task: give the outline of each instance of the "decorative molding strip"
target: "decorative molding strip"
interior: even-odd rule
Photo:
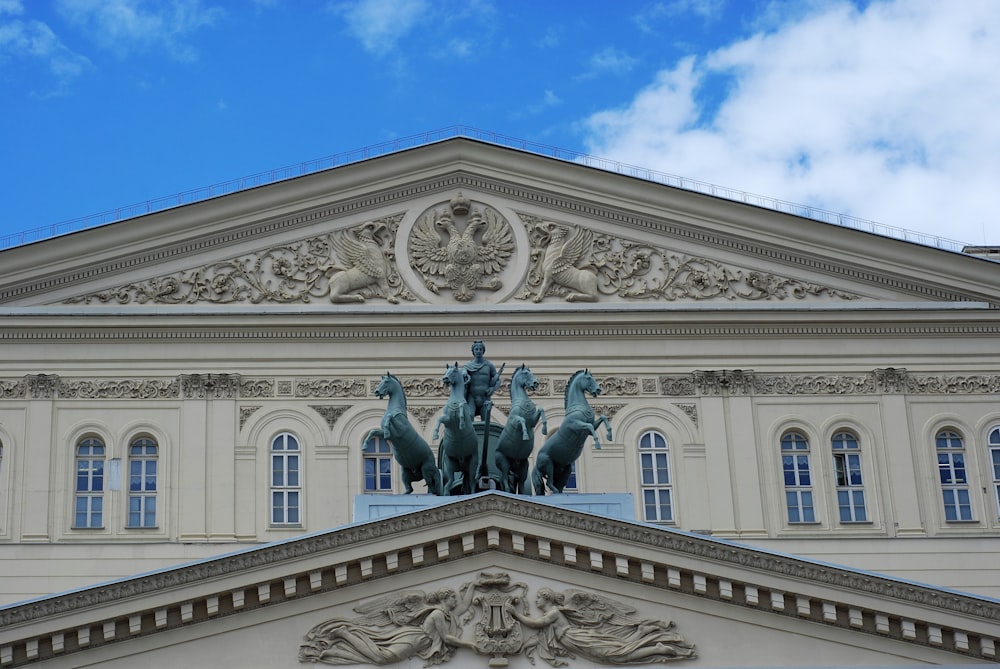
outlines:
[[[226,577],[252,573],[255,569],[287,563],[287,573],[261,583],[248,582],[231,589],[176,602],[160,609],[135,610],[127,617],[137,625],[112,625],[104,642],[115,642],[131,638],[136,630],[153,633],[328,591],[366,581],[495,551],[558,564],[563,568],[714,600],[775,615],[792,617],[923,646],[931,639],[935,648],[969,657],[996,660],[996,637],[946,625],[933,618],[935,611],[1000,623],[1000,603],[948,591],[755,550],[673,530],[602,518],[498,493],[487,493],[452,503],[233,554],[195,564],[0,610],[0,626],[9,626],[94,608],[114,602],[128,606],[126,599],[139,604],[143,595]],[[443,540],[433,538],[404,550],[373,554],[347,562],[335,562],[337,550],[425,529],[480,518],[491,512],[536,523],[540,528],[556,525],[583,535],[575,546],[527,532],[516,524],[470,528],[465,535]],[[20,666],[36,659],[28,657],[27,648],[45,648],[46,656],[82,650],[87,644],[70,642],[77,630],[56,629],[10,642],[4,647],[9,666]],[[868,597],[863,608],[851,602],[855,592],[926,607],[921,621],[876,609]],[[711,573],[725,565],[747,568],[747,578],[763,572],[788,576],[782,592],[750,581],[734,581]],[[315,572],[292,572],[300,557],[331,552],[331,562]],[[798,586],[812,588],[816,583],[830,585],[841,594],[833,600],[795,592]],[[640,559],[629,554],[630,547],[656,548],[665,552],[661,559]],[[676,554],[698,557],[699,572],[674,567]],[[124,618],[119,609],[112,619],[87,620],[86,630]],[[613,550],[594,550],[594,537],[607,539]],[[588,559],[578,559],[580,545],[591,546]]]
[[[605,396],[638,397],[651,390],[667,397],[775,395],[862,395],[889,394],[926,395],[987,395],[1000,393],[1000,374],[946,375],[912,375],[904,368],[878,368],[866,374],[797,375],[760,373],[749,370],[697,370],[688,374],[663,375],[655,379],[609,376],[598,379]],[[292,382],[258,377],[244,378],[237,374],[181,374],[173,378],[127,378],[72,379],[50,374],[27,375],[20,378],[0,378],[0,400],[55,399],[265,399],[292,395]],[[364,399],[372,397],[378,379],[357,378],[298,377],[294,382],[294,398],[299,399]],[[408,377],[400,379],[409,398],[438,398],[447,396],[446,389],[437,377]],[[539,377],[539,388],[530,394],[536,398],[565,394],[566,380]],[[687,413],[694,404],[674,404]],[[509,392],[509,382],[498,391],[501,397]],[[411,412],[437,409],[411,407]],[[688,415],[697,424],[696,412]]]
[[[940,324],[917,323],[897,325],[849,323],[788,324],[770,325],[736,323],[683,325],[602,325],[589,322],[583,325],[564,323],[557,326],[520,325],[513,327],[491,326],[491,337],[524,339],[611,338],[622,341],[635,337],[722,339],[766,337],[877,337],[882,339],[924,337],[1000,337],[1000,323]],[[365,340],[420,341],[445,335],[465,339],[481,336],[482,326],[396,327],[351,329],[309,328],[284,328],[226,325],[214,330],[186,325],[159,329],[141,328],[124,328],[117,324],[106,328],[82,327],[73,329],[11,328],[0,330],[0,341],[36,343],[163,341],[221,342],[272,340],[284,343],[352,341]]]

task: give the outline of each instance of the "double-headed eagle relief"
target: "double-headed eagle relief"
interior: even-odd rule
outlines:
[[[436,295],[445,289],[452,289],[455,301],[464,302],[472,300],[477,290],[498,291],[502,286],[499,275],[507,265],[515,248],[513,232],[508,222],[495,210],[490,207],[475,208],[469,200],[460,193],[449,202],[449,207],[429,210],[419,218],[409,236],[409,253],[413,267],[421,276],[426,287]]]
[[[512,582],[509,573],[484,573],[455,589],[446,586],[430,593],[416,590],[392,594],[355,606],[356,617],[328,619],[309,630],[298,650],[299,662],[335,665],[369,664],[388,665],[420,657],[425,667],[449,662],[461,648],[489,658],[488,666],[508,666],[510,657],[524,654],[533,665],[537,656],[553,667],[567,666],[573,658],[604,665],[630,665],[663,663],[697,658],[695,646],[685,641],[670,621],[638,618],[636,608],[599,594],[577,590],[559,592],[547,587],[538,588],[534,602],[538,615],[532,613],[528,600],[529,587],[526,583]]]

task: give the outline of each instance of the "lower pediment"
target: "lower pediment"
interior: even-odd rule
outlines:
[[[0,666],[134,666],[138,659],[147,667],[204,666],[236,662],[238,666],[295,667],[316,663],[416,667],[430,662],[459,667],[540,665],[590,667],[678,662],[688,666],[791,666],[800,665],[863,666],[978,663],[995,660],[1000,603],[702,537],[498,493],[482,493],[408,513],[307,536],[130,579],[0,609]]]

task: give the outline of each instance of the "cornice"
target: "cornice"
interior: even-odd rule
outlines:
[[[343,587],[493,552],[543,561],[570,570],[766,612],[988,660],[996,658],[996,636],[982,633],[1000,622],[1000,602],[817,563],[672,530],[595,516],[500,493],[485,493],[415,512],[278,543],[165,571],[0,609],[0,629],[8,629],[0,648],[2,666],[19,666],[36,660],[84,649],[90,642],[91,630],[103,629],[104,636],[95,643],[107,644],[339,589]],[[166,590],[176,593],[174,603],[148,609],[142,606],[143,597]],[[379,541],[424,535],[412,545],[379,551]],[[184,587],[213,582],[220,588],[184,595]],[[355,556],[362,545],[373,552],[339,561],[337,553],[348,548]],[[69,628],[59,626],[60,617],[73,612],[81,622]],[[288,571],[259,580],[262,568],[284,566]],[[718,575],[724,566],[739,568],[740,579]],[[470,521],[474,527],[448,535],[450,525]],[[557,537],[580,536],[573,544],[551,536],[550,527],[560,527]],[[921,613],[901,613],[896,603],[914,605]],[[19,637],[10,628],[35,623]],[[310,559],[305,571],[296,571],[297,562]],[[834,589],[818,596],[817,583]],[[774,575],[784,577],[780,590],[774,587]]]

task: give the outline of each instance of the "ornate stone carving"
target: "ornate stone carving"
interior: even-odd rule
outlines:
[[[179,396],[180,384],[177,379],[165,380],[137,379],[98,380],[66,381],[60,380],[58,384],[58,394],[60,398],[150,399],[175,398]]]
[[[319,405],[308,405],[324,419],[332,431],[337,421],[349,407],[343,406]]]
[[[415,416],[421,424],[422,429],[426,429],[427,424],[429,420],[437,415],[441,411],[443,407],[439,405],[427,407],[423,406],[411,406],[408,408],[409,412]]]
[[[907,373],[905,369],[890,368],[874,369],[873,374],[882,392],[891,393],[900,393],[904,392],[907,384]]]
[[[24,398],[28,389],[28,383],[26,378],[13,380],[0,380],[0,399],[17,399]]]
[[[402,287],[391,248],[401,214],[364,223],[349,230],[336,232],[179,272],[67,299],[64,303],[172,304],[307,303],[326,295],[334,302],[351,301],[359,302],[377,297],[393,302],[414,297]]]
[[[449,204],[449,208],[431,209],[420,216],[409,236],[408,251],[413,268],[418,272],[427,288],[436,294],[445,289],[452,290],[455,301],[464,302],[472,300],[477,290],[499,290],[502,286],[499,275],[506,266],[515,248],[513,232],[505,218],[493,208],[483,205],[481,209],[474,208],[471,202],[459,193]]]
[[[183,397],[187,399],[234,399],[238,397],[240,388],[240,376],[236,374],[192,374],[179,376]]]
[[[59,381],[58,375],[37,374],[39,375],[27,375],[26,380],[30,399],[52,399],[56,398]]]
[[[275,385],[273,379],[264,379],[259,378],[255,379],[241,379],[240,390],[241,397],[248,398],[274,397],[275,394],[274,389]]]
[[[603,393],[608,394],[627,396],[639,395],[639,379],[636,377],[626,377],[606,376],[599,380]]]
[[[357,378],[347,379],[297,379],[295,383],[295,396],[302,398],[315,397],[320,398],[343,397],[365,397],[367,393],[365,381]]]
[[[656,393],[658,389],[657,379],[651,378],[644,378],[641,380],[642,388],[642,392],[648,394]]]
[[[1000,376],[994,375],[974,375],[972,376],[907,376],[906,383],[906,392],[910,393],[941,394],[1000,394]]]
[[[674,406],[678,407],[692,422],[697,428],[698,424],[698,409],[696,404],[687,404],[675,403]]]
[[[480,573],[475,581],[454,589],[445,587],[429,594],[420,590],[394,593],[356,606],[354,618],[332,618],[315,626],[307,632],[297,654],[300,662],[332,664],[392,664],[420,657],[426,666],[448,663],[460,647],[490,658],[488,666],[508,666],[509,657],[524,653],[534,665],[536,655],[552,666],[567,666],[567,659],[581,658],[601,665],[621,665],[659,663],[697,657],[694,647],[675,631],[673,622],[639,618],[634,607],[596,593],[574,590],[558,593],[547,587],[539,588],[535,601],[542,615],[535,617],[528,614],[528,585],[512,582],[509,573]],[[471,641],[464,639],[468,623],[475,618]],[[526,637],[521,626],[537,630],[535,635]]]
[[[732,267],[710,259],[685,255],[595,232],[582,227],[548,221],[526,214],[519,214],[528,231],[531,242],[531,263],[525,289],[517,298],[539,301],[550,294],[571,301],[597,301],[601,295],[614,295],[623,299],[682,300],[737,299],[759,301],[823,297],[842,300],[861,299],[860,295],[766,272]]]
[[[257,411],[263,407],[259,405],[254,406],[246,406],[240,407],[239,414],[239,422],[240,430],[242,430],[247,420]]]
[[[658,378],[662,394],[668,396],[689,396],[695,394],[695,383],[691,374],[678,376],[662,376]]]
[[[864,375],[805,375],[801,376],[781,375],[756,375],[754,379],[754,393],[759,394],[808,395],[817,394],[870,394],[875,392],[875,378],[870,374]]]
[[[710,371],[698,370],[693,373],[695,386],[703,395],[721,395],[724,391],[732,395],[745,395],[750,393],[753,386],[753,380],[754,374],[752,370],[738,370],[731,370]]]

